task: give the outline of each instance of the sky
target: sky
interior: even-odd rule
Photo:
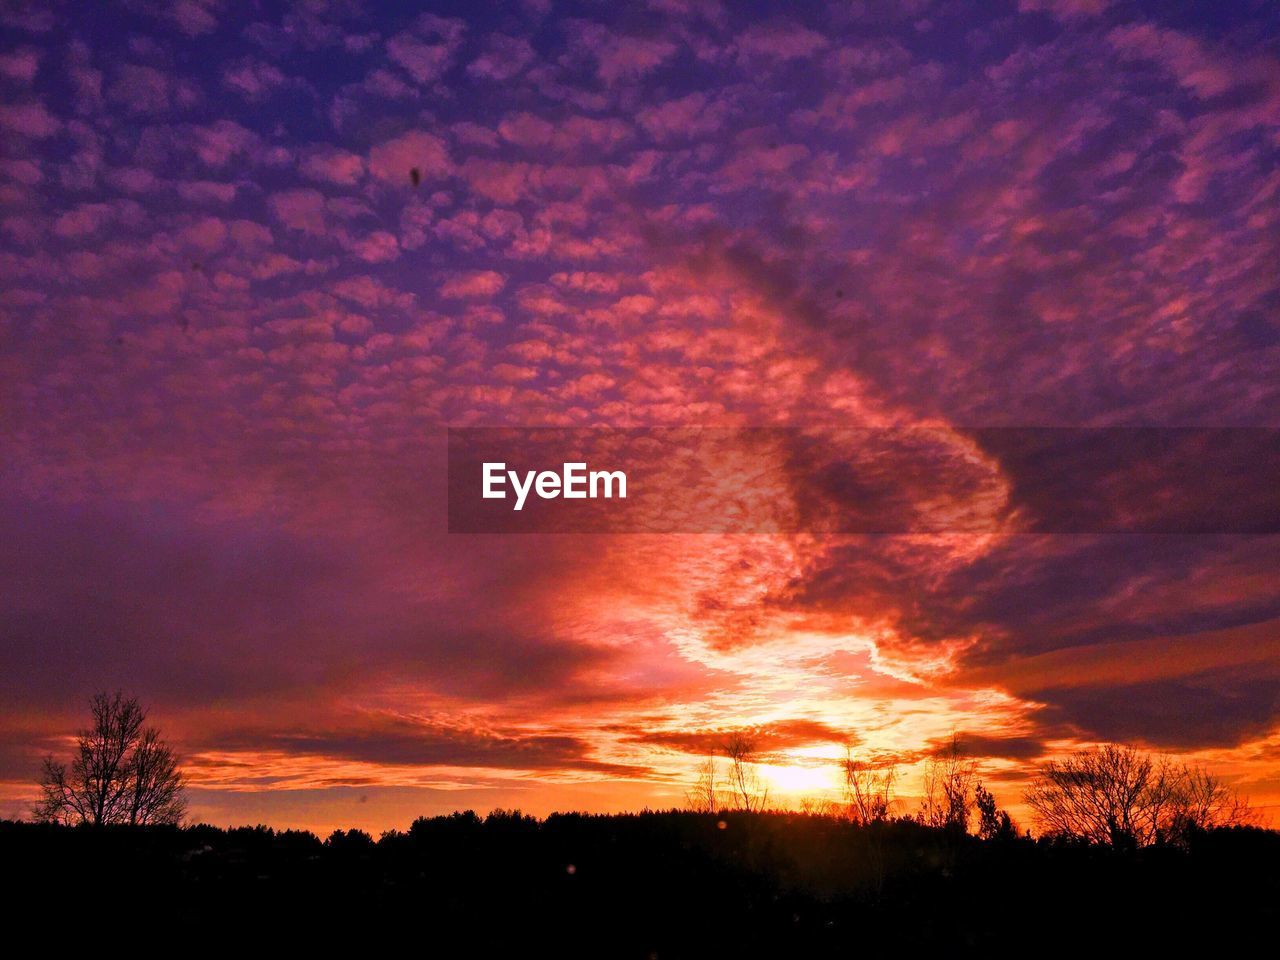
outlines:
[[[26,815],[42,755],[65,752],[95,690],[136,693],[185,759],[194,821],[381,830],[452,809],[613,810],[681,804],[699,763],[733,730],[750,731],[778,802],[833,795],[844,751],[897,765],[906,813],[924,760],[955,734],[1014,815],[1037,762],[1114,739],[1208,766],[1280,822],[1280,555],[1272,496],[1280,397],[1280,7],[1261,1],[1174,4],[1068,0],[747,5],[697,1],[388,5],[318,1],[295,4],[180,2],[4,5],[0,83],[0,816]],[[804,515],[772,532],[449,533],[447,428],[474,427],[772,428],[822,455],[760,482],[739,471],[715,497]],[[814,497],[857,498],[832,465],[861,463],[846,430],[924,427],[946,451],[937,463],[890,476],[901,503],[929,503],[938,476],[981,500],[982,524],[885,535],[811,522]],[[1103,428],[1123,454],[1130,427],[1251,428],[1261,460],[1164,459],[1136,440],[1118,480],[1100,481],[1084,459],[1023,455],[973,428]],[[1135,532],[1097,521],[1036,526],[1073,470],[1108,492],[1138,480],[1154,524]],[[1248,508],[1246,523],[1161,524],[1193,478]]]

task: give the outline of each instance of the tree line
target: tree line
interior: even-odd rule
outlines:
[[[1122,744],[1107,742],[1040,765],[1022,794],[1039,834],[1049,838],[1120,848],[1134,848],[1179,842],[1192,831],[1253,824],[1257,817],[1245,798],[1220,778],[1198,766]],[[1018,837],[1019,827],[981,780],[978,760],[966,756],[960,736],[956,736],[927,759],[922,772],[920,797],[915,812],[904,813],[896,791],[900,776],[894,759],[860,757],[850,748],[839,762],[843,792],[839,801],[800,801],[802,811],[824,813],[864,825],[905,818],[927,827],[974,834],[986,840]],[[716,813],[722,810],[762,811],[769,808],[769,789],[757,772],[762,755],[749,731],[732,731],[720,746],[726,767],[722,773],[714,752],[700,764],[686,797],[687,807],[694,812]]]

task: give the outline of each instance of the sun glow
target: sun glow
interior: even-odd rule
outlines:
[[[819,758],[810,759],[806,758],[807,762],[791,764],[759,764],[756,770],[777,800],[816,799],[829,799],[834,797],[838,786],[834,764],[822,762]]]

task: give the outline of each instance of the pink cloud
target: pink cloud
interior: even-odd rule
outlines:
[[[588,149],[608,151],[631,137],[631,128],[624,122],[615,118],[603,119],[575,116],[554,124],[528,113],[521,113],[506,118],[498,124],[498,132],[505,140],[518,146],[533,150],[549,148],[559,154],[573,154]]]
[[[369,154],[368,169],[372,175],[387,183],[409,185],[411,181],[411,170],[417,169],[422,180],[437,179],[448,175],[452,169],[447,147],[439,137],[423,131],[411,131],[400,136],[374,146]]]
[[[737,37],[736,44],[739,60],[745,62],[768,60],[788,60],[809,58],[828,45],[827,37],[793,22],[782,22],[768,25],[763,24],[752,26]]]
[[[641,110],[638,115],[639,124],[655,139],[661,141],[680,138],[695,139],[714,133],[723,126],[729,111],[728,106],[722,102],[712,101],[703,93],[693,93],[684,97]]]
[[[405,310],[412,307],[415,299],[413,294],[401,291],[389,286],[374,278],[366,276],[354,276],[335,283],[331,289],[335,295],[356,303],[368,309],[379,308],[383,309],[390,308]]]
[[[451,54],[449,47],[443,44],[426,44],[405,36],[397,36],[387,41],[387,52],[390,59],[404,68],[411,77],[420,84],[428,84],[438,79],[449,65]]]
[[[394,74],[388,70],[378,69],[370,72],[360,86],[362,90],[370,94],[388,99],[411,99],[417,96],[417,91]]]
[[[526,195],[531,178],[537,179],[537,170],[527,163],[510,163],[471,157],[463,164],[460,173],[477,194],[499,203],[513,204]]]
[[[273,65],[253,58],[244,58],[224,68],[222,75],[223,86],[239,94],[248,100],[255,101],[263,99],[275,91],[293,83],[286,75]]]
[[[296,273],[305,269],[306,265],[291,257],[280,253],[269,253],[264,256],[256,257],[248,268],[250,275],[255,279],[269,279],[284,275]]]
[[[504,119],[498,126],[498,133],[507,141],[523,147],[544,147],[550,143],[556,131],[556,126],[548,121],[529,113],[521,113]]]
[[[359,181],[363,175],[365,167],[363,159],[359,155],[333,147],[320,147],[305,155],[298,166],[304,176],[311,180],[347,186],[353,185]]]
[[[1124,56],[1151,60],[1161,64],[1184,86],[1201,98],[1216,96],[1231,88],[1234,82],[1233,72],[1229,64],[1218,61],[1208,55],[1199,41],[1175,31],[1142,23],[1117,27],[1107,35],[1108,42]]]
[[[375,231],[367,235],[353,239],[344,244],[357,258],[366,263],[382,263],[391,261],[397,258],[400,254],[399,244],[394,234],[386,231]]]
[[[263,248],[271,246],[273,242],[273,236],[271,231],[267,226],[248,220],[237,220],[232,222],[229,228],[229,232],[232,239],[245,253],[259,253]]]
[[[205,254],[211,253],[219,249],[226,243],[228,235],[228,229],[225,223],[216,217],[203,217],[182,229],[179,235],[180,241],[187,245],[195,247]]]
[[[62,122],[48,112],[41,103],[27,103],[25,104],[0,105],[0,126],[16,134],[35,139],[50,138],[62,128]]]
[[[190,81],[175,78],[153,67],[125,63],[116,70],[113,81],[108,89],[108,97],[113,101],[120,104],[131,113],[141,114],[166,112],[172,106],[187,107],[193,105],[199,98],[198,90]]]
[[[1019,12],[1043,12],[1065,21],[1081,20],[1099,16],[1110,6],[1110,0],[1019,0],[1018,6]]]
[[[616,34],[598,24],[580,23],[577,27],[577,41],[596,61],[598,76],[607,84],[613,84],[620,80],[636,80],[652,72],[674,55],[677,49],[676,45],[668,40]]]
[[[719,178],[725,187],[739,189],[756,182],[767,182],[783,174],[790,176],[792,168],[810,155],[808,148],[801,144],[782,144],[775,145],[741,146],[720,171]]]
[[[276,219],[289,228],[313,235],[323,235],[327,229],[324,196],[317,191],[309,189],[296,189],[273,194],[268,201],[268,205]]]
[[[101,106],[103,73],[92,66],[92,55],[88,46],[78,41],[73,41],[69,48],[68,55],[69,64],[67,72],[76,95],[76,107],[78,112],[89,113]]]
[[[461,145],[495,148],[500,144],[499,136],[494,130],[471,121],[463,121],[453,125],[450,131],[456,141]]]
[[[157,9],[182,32],[188,36],[198,36],[215,31],[218,25],[216,13],[221,12],[223,5],[222,0],[176,0]]]
[[[1,160],[0,165],[0,171],[6,176],[27,186],[33,186],[41,182],[45,178],[38,163],[28,160]]]
[[[491,270],[482,270],[455,274],[447,279],[440,287],[440,295],[445,298],[456,299],[488,298],[494,296],[504,288],[507,279],[501,274]]]
[[[676,50],[675,45],[667,41],[625,37],[617,40],[602,51],[599,57],[599,75],[608,84],[621,79],[640,77],[654,70],[672,56]]]
[[[428,85],[439,79],[451,64],[454,52],[461,41],[465,28],[463,21],[444,18],[425,13],[416,20],[411,30],[395,35],[386,42],[387,56],[402,68],[419,84]]]
[[[178,193],[183,199],[193,203],[211,203],[226,204],[234,200],[238,188],[233,184],[210,181],[186,181],[178,184],[176,188]]]
[[[129,308],[149,316],[170,315],[177,309],[188,287],[189,281],[186,273],[176,270],[166,270],[149,277],[146,283],[135,288],[126,295]]]
[[[807,123],[833,127],[837,129],[848,129],[856,127],[862,120],[857,113],[867,107],[892,103],[903,97],[908,88],[907,80],[900,76],[880,78],[856,85],[852,90],[829,93],[817,108],[799,112],[798,117]]]
[[[607,294],[616,293],[622,283],[619,277],[604,273],[584,271],[574,271],[572,272],[559,272],[551,276],[550,281],[557,286],[586,293],[599,294]]]
[[[478,229],[481,217],[473,211],[463,211],[453,217],[441,219],[433,227],[431,232],[436,238],[465,251],[479,250],[486,246],[487,242]]]
[[[193,141],[192,145],[199,159],[207,165],[215,168],[224,166],[233,158],[246,154],[258,145],[258,137],[252,131],[231,120],[221,119],[206,126],[192,128]]]
[[[62,214],[55,220],[53,228],[55,234],[63,238],[80,239],[96,232],[115,217],[115,208],[109,203],[88,203],[79,206]]]
[[[559,150],[570,153],[588,149],[607,153],[628,140],[632,135],[632,130],[629,124],[619,118],[607,118],[603,119],[574,115],[559,125],[554,142]]]
[[[467,68],[467,72],[470,76],[495,81],[505,81],[518,75],[536,59],[536,54],[527,39],[499,34],[495,34],[487,38],[483,52]]]
[[[0,55],[0,74],[15,82],[23,84],[30,84],[35,78],[39,66],[40,52],[31,48],[24,48]]]
[[[117,189],[129,193],[139,194],[150,190],[156,185],[156,177],[150,170],[140,167],[117,168],[109,172],[106,177],[107,182]]]

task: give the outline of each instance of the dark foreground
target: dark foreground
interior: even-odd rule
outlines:
[[[90,830],[0,821],[0,861],[10,935],[26,926],[71,939],[84,930],[119,946],[164,934],[169,949],[185,954],[182,937],[204,940],[270,933],[293,941],[358,936],[366,946],[391,934],[408,935],[415,954],[428,956],[775,957],[914,955],[926,947],[966,955],[997,949],[1085,951],[1090,957],[1162,947],[1228,949],[1256,938],[1272,939],[1280,921],[1280,832],[1238,828],[1195,834],[1183,847],[1122,853],[1019,839],[982,841],[900,821],[863,828],[825,817],[779,814],[713,816],[672,812],[616,816],[555,815],[542,822],[509,814],[421,819],[406,833],[390,833],[377,842],[353,831],[322,841],[308,833],[206,827]]]

